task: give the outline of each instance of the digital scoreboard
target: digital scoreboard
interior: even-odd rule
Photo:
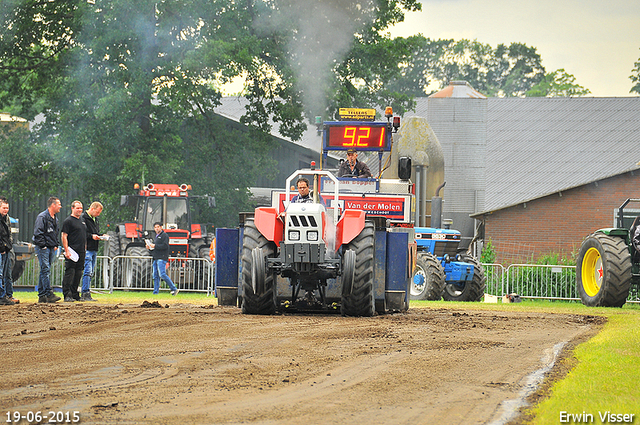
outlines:
[[[347,150],[352,148],[358,151],[390,151],[391,147],[391,138],[392,134],[391,127],[388,123],[378,122],[338,121],[340,122],[325,122],[323,134],[323,150]]]

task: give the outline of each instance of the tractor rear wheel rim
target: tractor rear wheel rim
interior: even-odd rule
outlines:
[[[601,288],[604,276],[603,263],[599,250],[593,247],[587,250],[583,260],[581,273],[583,286],[585,292],[588,296],[593,297],[597,295]]]

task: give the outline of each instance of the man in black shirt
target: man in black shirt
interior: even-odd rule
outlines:
[[[50,282],[50,277],[51,269],[56,259],[56,250],[59,245],[58,236],[58,220],[56,215],[61,209],[61,201],[56,197],[50,197],[47,202],[47,209],[43,211],[37,216],[34,227],[33,239],[36,254],[39,260],[40,272],[38,286],[39,303],[53,303],[59,301],[60,297],[54,295]]]
[[[63,287],[64,301],[69,302],[80,301],[80,295],[77,290],[83,276],[86,247],[86,225],[84,219],[82,218],[83,206],[80,201],[73,201],[71,205],[71,215],[64,220],[62,226],[62,241],[65,257],[65,271],[63,279]]]
[[[82,281],[82,288],[81,301],[96,301],[91,297],[90,284],[96,268],[98,248],[98,243],[104,235],[100,234],[98,218],[103,210],[103,205],[99,202],[93,202],[87,211],[82,214],[86,227],[87,240],[86,247],[86,252],[84,266],[84,271]]]
[[[174,296],[178,294],[179,290],[174,284],[166,272],[167,265],[169,258],[170,245],[169,244],[169,237],[164,231],[161,223],[157,222],[154,225],[154,230],[156,234],[154,242],[147,245],[147,247],[152,253],[153,260],[152,265],[154,285],[153,294],[159,294],[160,279],[164,280],[168,285],[170,289],[170,293]]]

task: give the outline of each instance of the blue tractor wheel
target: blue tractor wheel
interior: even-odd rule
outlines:
[[[416,259],[416,267],[410,287],[410,300],[441,300],[445,285],[445,273],[443,268],[436,256],[428,252],[419,252]]]

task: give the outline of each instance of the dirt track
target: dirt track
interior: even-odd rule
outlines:
[[[24,304],[0,308],[0,349],[3,365],[0,393],[3,422],[7,412],[79,412],[81,423],[162,423],[166,424],[209,423],[298,424],[305,423],[400,424],[407,423],[471,424],[493,422],[502,415],[501,402],[515,398],[525,384],[525,376],[542,367],[542,357],[558,343],[579,339],[593,331],[593,320],[579,316],[505,312],[410,309],[408,313],[362,318],[320,315],[244,316],[236,308],[174,304],[166,308],[78,304]]]

